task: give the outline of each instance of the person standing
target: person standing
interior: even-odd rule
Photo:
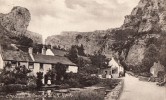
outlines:
[[[47,85],[49,85],[50,87],[51,83],[51,77],[49,75]]]

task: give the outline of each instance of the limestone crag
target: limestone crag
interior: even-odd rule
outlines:
[[[135,7],[131,13],[131,15],[127,15],[125,18],[124,25],[123,23],[122,28],[133,28],[137,29],[139,33],[148,32],[153,30],[154,31],[159,31],[161,29],[165,29],[165,26],[166,20],[164,20],[166,15],[166,1],[164,0],[141,0],[138,5],[138,6]]]
[[[6,29],[11,32],[17,34],[25,34],[26,31],[28,26],[31,19],[30,13],[28,9],[20,7],[16,6],[18,7],[14,7],[11,11],[10,13],[6,14],[5,14],[1,17],[0,18],[1,25]]]
[[[69,34],[67,35],[51,36],[47,38],[46,43],[55,45],[59,45],[63,47],[68,46],[68,48],[72,45],[79,44],[83,44],[86,52],[87,50],[89,54],[93,54],[96,51],[101,51],[106,55],[113,55],[112,53],[118,52],[116,53],[120,56],[121,56],[125,57],[125,61],[130,65],[138,65],[142,63],[142,59],[144,58],[144,53],[147,47],[146,45],[146,41],[151,38],[156,37],[154,38],[159,38],[161,34],[165,31],[166,31],[166,0],[140,0],[139,4],[133,9],[130,15],[125,16],[124,24],[118,28],[105,30],[101,31],[87,32],[66,32]]]
[[[31,16],[29,10],[23,7],[16,6],[15,8],[14,6],[12,10],[10,10],[12,11],[6,14],[2,14],[1,12],[0,17],[0,23],[4,29],[5,29],[13,35],[17,37],[18,36],[23,35],[27,36],[27,37],[32,39],[34,43],[42,43],[42,37],[41,35],[27,30],[27,28],[29,25],[30,19],[31,21]]]

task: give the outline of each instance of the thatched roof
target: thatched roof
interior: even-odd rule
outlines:
[[[42,63],[51,64],[61,63],[65,65],[74,65],[74,66],[77,64],[72,63],[68,58],[60,56],[56,56],[46,55],[42,55],[36,54],[38,55],[33,55],[34,57],[35,62],[34,60],[34,62]]]
[[[54,55],[61,56],[65,56],[68,52],[63,50],[53,49],[50,50],[52,51]]]
[[[9,45],[3,46],[1,44],[0,54],[1,52],[2,58],[5,61],[13,61],[28,62],[34,62],[48,64],[52,64],[61,63],[65,65],[75,65],[73,66],[77,65],[73,63],[66,57],[63,56],[65,56],[67,52],[65,51],[53,49],[52,50],[55,55],[55,56],[48,55],[34,54],[33,53],[34,61],[32,59],[27,51],[28,48],[25,48],[25,52],[21,50],[20,50],[19,46],[17,49],[16,46],[12,45],[13,46]]]
[[[16,44],[7,45],[3,44],[1,45],[0,46],[0,52],[3,60],[6,61],[14,61],[27,62],[32,61],[32,60],[28,53],[22,51],[18,49],[15,45]]]
[[[32,61],[32,60],[28,53],[23,52],[18,50],[19,51],[11,50],[4,50],[6,51],[3,50],[1,54],[2,55],[2,59],[6,61],[16,61],[27,62]]]

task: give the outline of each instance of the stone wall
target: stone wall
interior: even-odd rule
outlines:
[[[121,82],[119,82],[117,86],[112,90],[111,89],[111,93],[110,91],[105,98],[105,100],[118,100],[122,91],[123,91],[124,81],[125,80],[121,80]]]

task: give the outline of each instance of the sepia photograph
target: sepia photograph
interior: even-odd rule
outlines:
[[[166,0],[0,0],[0,100],[166,100]]]

